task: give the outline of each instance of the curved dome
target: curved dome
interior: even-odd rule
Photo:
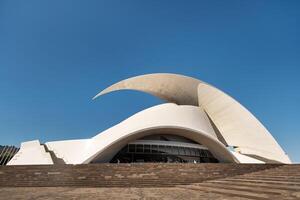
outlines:
[[[160,134],[163,133],[176,135],[185,137],[203,145],[206,146],[215,157],[222,162],[236,162],[235,158],[225,146],[217,138],[213,129],[210,124],[206,115],[200,108],[193,106],[179,106],[175,104],[168,103],[158,105],[139,112],[118,124],[100,133],[91,139],[90,149],[87,158],[83,163],[88,163],[97,157],[103,162],[109,161],[125,144],[148,135]]]
[[[230,96],[210,85],[197,79],[186,76],[175,74],[159,73],[157,74],[150,74],[138,76],[121,81],[105,89],[95,96],[94,99],[104,94],[120,90],[136,90],[148,93],[167,101],[182,105],[189,105],[200,106],[209,117],[212,123],[223,138],[227,145],[236,147],[240,153],[244,154],[269,162],[275,162],[290,163],[291,161],[265,127],[245,108]]]
[[[233,154],[228,150],[224,144],[219,141],[212,126],[211,125],[207,116],[203,110],[197,106],[183,105],[179,106],[172,103],[164,103],[141,111],[133,115],[125,120],[87,140],[72,140],[48,142],[46,144],[49,150],[55,152],[56,156],[62,159],[68,164],[81,164],[93,162],[95,159],[101,162],[108,162],[127,144],[138,139],[151,135],[165,134],[181,136],[191,140],[206,147],[215,158],[221,162],[239,162]]]

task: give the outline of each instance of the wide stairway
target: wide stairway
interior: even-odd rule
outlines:
[[[236,197],[246,199],[300,199],[300,165],[284,165],[277,167],[244,174],[235,176],[231,176],[224,178],[205,181],[200,183],[196,183],[189,185],[180,186],[178,187],[205,193],[214,193],[224,195],[224,197]]]
[[[206,180],[213,180],[228,177],[232,177],[236,175],[246,174],[267,169],[280,170],[279,165],[235,164],[190,164],[144,163],[142,164],[98,164],[76,165],[54,165],[10,166],[0,166],[0,187],[55,187],[64,186],[87,187],[165,187],[179,185],[184,185],[202,182]],[[252,180],[257,177],[248,175]]]

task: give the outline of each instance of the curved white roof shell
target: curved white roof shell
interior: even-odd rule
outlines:
[[[170,74],[160,73],[158,74],[150,74],[138,76],[121,81],[105,89],[98,94],[92,99],[94,99],[104,94],[120,90],[135,90],[145,92],[153,95],[169,102],[175,103],[179,105],[191,105],[198,106],[198,100],[197,89],[198,85],[201,81],[190,77],[174,74]]]
[[[290,163],[291,161],[276,141],[264,126],[244,107],[231,97],[218,89],[202,81],[186,76],[175,74],[160,73],[156,74],[150,74],[138,76],[121,81],[105,89],[95,96],[94,98],[104,94],[119,90],[135,90],[145,92],[151,94],[169,102],[175,103],[181,105],[192,105],[201,107],[209,117],[225,141],[226,145],[238,147],[241,153],[253,156],[260,159],[280,162],[285,163]]]
[[[228,149],[217,138],[214,131],[209,122],[209,120],[204,112],[196,106],[190,106],[184,105],[180,106],[170,103],[158,105],[139,112],[118,124],[98,134],[93,138],[86,140],[72,140],[53,142],[47,142],[46,144],[49,150],[53,151],[58,157],[64,159],[66,163],[71,164],[89,163],[96,158],[102,162],[109,162],[116,153],[124,146],[128,143],[144,136],[163,133],[179,135],[193,140],[206,146],[217,159],[222,162],[238,162]]]
[[[123,121],[91,138],[85,139],[57,141],[47,142],[42,146],[38,140],[22,143],[20,150],[8,164],[13,165],[36,164],[55,164],[62,161],[67,164],[78,164],[89,163],[94,161],[101,162],[110,162],[115,155],[126,145],[149,135],[162,134],[168,134],[181,136],[189,139],[208,149],[218,161],[223,162],[250,163],[270,163],[275,162],[290,163],[289,159],[276,141],[268,131],[248,110],[227,94],[204,82],[190,77],[174,74],[148,74],[127,79],[119,82],[107,88],[93,98],[114,91],[127,89],[132,90],[136,90],[149,93],[169,102],[148,108],[135,114]]]

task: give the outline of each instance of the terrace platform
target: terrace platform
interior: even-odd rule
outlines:
[[[175,164],[145,163],[143,164],[99,164],[77,165],[57,165],[23,166],[4,166],[0,167],[0,199],[114,199],[300,199],[300,165],[255,164]]]

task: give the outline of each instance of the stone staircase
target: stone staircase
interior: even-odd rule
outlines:
[[[276,167],[249,173],[212,180],[210,180],[185,186],[179,186],[179,187],[206,193],[214,193],[224,195],[224,197],[238,197],[248,199],[300,199],[300,165],[284,165]]]
[[[270,181],[281,181],[282,186],[284,182],[300,184],[296,178],[286,180],[280,176],[286,177],[285,170],[288,166],[280,167],[283,165],[273,164],[205,164],[196,164],[161,163],[139,163],[134,164],[97,164],[75,165],[39,165],[7,166],[0,166],[0,187],[168,187],[178,185],[187,185],[192,184],[191,189],[201,189],[202,185],[195,184],[210,180],[213,182],[204,182],[203,188],[212,189],[214,185],[220,189],[226,190],[228,186],[219,181],[230,183],[230,187],[246,187],[258,183],[262,185],[270,184]],[[238,182],[242,185],[237,185]],[[298,170],[297,174],[300,175]]]

